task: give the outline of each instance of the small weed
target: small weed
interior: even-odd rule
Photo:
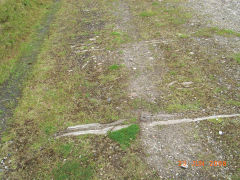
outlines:
[[[174,76],[177,75],[177,72],[173,71],[170,71],[170,75]]]
[[[176,112],[178,112],[190,110],[197,110],[199,109],[199,105],[198,103],[184,104],[174,103],[176,104],[172,104],[168,105],[167,110],[167,111],[171,113]]]
[[[71,153],[73,147],[73,143],[69,143],[65,144],[61,144],[58,148],[60,150],[58,150],[61,155],[63,155],[64,159],[65,158]]]
[[[119,32],[115,32],[117,31],[110,33],[115,36],[121,36],[121,33]]]
[[[140,12],[140,16],[143,17],[150,17],[156,15],[156,13],[152,11],[145,11],[141,13]]]
[[[228,104],[235,106],[238,106],[239,108],[240,104],[240,101],[230,100],[228,100],[227,103]]]
[[[134,124],[126,128],[113,132],[111,132],[108,134],[109,138],[119,143],[124,150],[125,148],[130,146],[130,142],[136,139],[136,135],[138,134],[140,129],[139,130],[139,125]]]
[[[222,124],[223,120],[224,119],[218,118],[220,119],[213,119],[207,120],[210,122],[216,124]]]
[[[159,2],[153,2],[152,5],[154,6],[158,6],[159,4]]]
[[[238,53],[234,55],[233,58],[233,59],[237,61],[238,64],[240,64],[240,53]]]
[[[117,64],[116,64],[109,66],[109,70],[118,70],[121,66]]]

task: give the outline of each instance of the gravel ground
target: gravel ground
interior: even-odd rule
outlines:
[[[209,25],[216,26],[226,29],[230,29],[235,31],[240,32],[240,1],[238,0],[190,0],[187,4],[188,7],[194,9],[197,13],[199,15],[203,17],[201,18],[197,17],[196,16],[195,21],[199,21],[200,20]]]

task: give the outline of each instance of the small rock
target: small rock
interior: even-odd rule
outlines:
[[[194,52],[191,52],[188,54],[193,55],[194,55]]]
[[[219,135],[223,135],[223,132],[221,131],[219,131]]]
[[[190,87],[191,84],[193,84],[193,82],[183,82],[182,85],[186,87]]]
[[[136,98],[137,97],[137,93],[136,92],[132,92],[130,95],[131,98]]]
[[[176,81],[174,81],[170,83],[167,85],[169,87],[175,84],[176,83],[178,82]]]
[[[109,99],[108,97],[107,102],[110,103],[112,99],[110,97]]]
[[[136,67],[133,67],[133,70],[136,70]]]

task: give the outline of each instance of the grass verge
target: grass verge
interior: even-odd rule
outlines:
[[[24,44],[32,38],[31,35],[35,30],[37,25],[41,20],[44,14],[46,13],[47,9],[51,4],[53,0],[39,0],[41,1],[33,0],[34,1],[26,0],[19,0],[21,1],[13,0],[8,0],[0,5],[0,60],[1,58],[0,65],[0,84],[4,82],[14,70],[17,61],[19,57],[24,49]]]
[[[14,120],[3,136],[3,143],[1,147],[1,158],[7,157],[5,165],[10,167],[11,171],[4,170],[2,177],[21,179],[69,179],[73,178],[84,179],[115,179],[119,177],[135,179],[139,177],[154,177],[154,173],[141,160],[138,142],[132,142],[132,146],[124,150],[116,143],[106,136],[88,136],[69,138],[55,139],[53,135],[71,125],[99,122],[104,123],[112,122],[121,118],[132,119],[126,91],[128,72],[126,68],[119,63],[118,59],[113,59],[108,50],[100,51],[107,47],[111,49],[118,48],[119,44],[126,43],[112,40],[126,37],[121,33],[113,33],[113,18],[109,10],[112,5],[109,1],[101,0],[87,1],[63,0],[55,19],[50,28],[50,35],[45,41],[40,53],[26,84],[22,97],[14,114]],[[129,159],[134,167],[130,167]]]

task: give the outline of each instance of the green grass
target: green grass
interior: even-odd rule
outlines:
[[[233,56],[234,60],[236,60],[239,65],[240,63],[240,53],[238,53]]]
[[[140,15],[142,17],[150,17],[156,15],[156,13],[152,11],[143,11],[145,12],[141,12]]]
[[[215,34],[219,35],[220,36],[228,37],[235,36],[240,37],[240,33],[238,33],[232,30],[227,29],[223,29],[216,27],[210,27],[208,28],[204,28],[199,30],[194,34],[195,36],[204,37],[211,37]]]
[[[121,66],[117,64],[116,64],[109,66],[109,70],[118,70]]]
[[[31,0],[33,1],[27,0],[9,0],[0,5],[0,63],[0,84],[4,82],[14,70],[17,60],[16,60],[21,53],[22,47],[26,41],[30,39],[30,35],[32,34],[35,29],[35,27],[40,21],[47,8],[48,8],[52,1],[53,0]]]
[[[198,110],[200,107],[201,106],[197,103],[182,104],[178,103],[173,103],[175,104],[171,104],[167,106],[166,110],[171,113],[176,112],[186,111],[191,110]]]
[[[63,164],[64,165],[59,165],[58,169],[54,170],[53,175],[54,173],[54,179],[59,180],[66,180],[71,179],[86,180],[91,179],[91,178],[93,174],[93,169],[89,166],[85,167],[81,165],[81,161],[75,160],[71,161],[68,161]]]
[[[113,31],[115,32],[110,33],[115,36],[120,36],[122,34],[119,32]]]
[[[233,100],[229,100],[228,99],[227,104],[235,106],[238,106],[239,108],[240,104],[240,101]]]
[[[139,125],[134,124],[126,128],[113,132],[111,132],[108,134],[109,138],[119,143],[123,149],[124,148],[129,147],[131,142],[136,139],[137,134],[138,134],[140,129],[139,126]]]
[[[214,124],[222,124],[223,120],[224,119],[221,118],[217,119],[213,119],[207,120],[210,122]]]
[[[127,33],[114,31],[112,32],[111,32],[109,37],[111,38],[106,45],[107,49],[112,50],[110,49],[114,49],[118,47],[120,47],[118,46],[124,43],[126,43],[130,41],[130,39]]]
[[[159,2],[153,2],[152,5],[154,6],[158,6],[159,4]]]

